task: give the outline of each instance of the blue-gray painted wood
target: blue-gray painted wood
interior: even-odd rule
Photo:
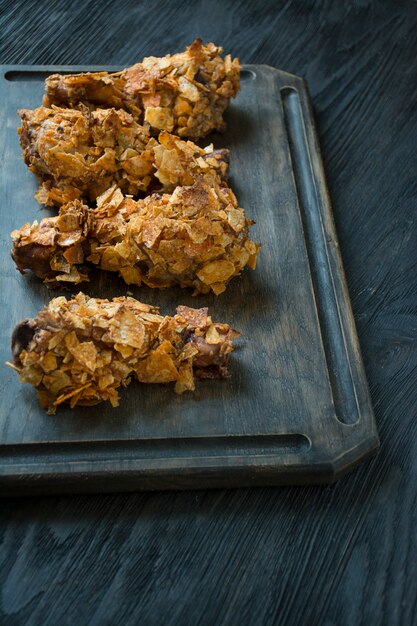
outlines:
[[[416,425],[417,388],[416,333],[416,115],[417,12],[415,2],[326,1],[250,2],[136,2],[52,2],[3,2],[0,63],[127,65],[146,55],[180,49],[197,35],[224,43],[246,63],[267,63],[307,79],[311,93],[341,251],[381,442],[379,455],[330,487],[282,488],[130,494],[109,496],[36,498],[0,501],[0,622],[10,625],[101,624],[300,624],[334,626],[369,625],[410,626],[416,622],[416,496],[417,462]],[[1,328],[1,342],[9,342],[8,329]],[[8,211],[9,199],[2,196],[2,211]]]

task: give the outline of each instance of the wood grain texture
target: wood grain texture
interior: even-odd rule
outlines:
[[[148,53],[159,54],[182,47],[197,35],[223,42],[246,63],[267,63],[307,78],[312,94],[340,244],[382,444],[379,456],[330,488],[287,488],[191,493],[163,493],[2,501],[1,513],[0,622],[8,625],[33,624],[300,624],[332,626],[364,624],[409,625],[416,623],[416,493],[417,465],[416,420],[417,394],[416,332],[416,186],[415,173],[417,12],[415,2],[322,1],[254,2],[171,2],[48,3],[3,2],[1,63],[59,63],[128,64]],[[1,342],[9,341],[1,328]]]

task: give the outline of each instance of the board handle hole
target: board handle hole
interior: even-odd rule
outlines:
[[[240,75],[241,82],[242,81],[252,80],[256,79],[256,73],[252,70],[246,69],[242,69]]]

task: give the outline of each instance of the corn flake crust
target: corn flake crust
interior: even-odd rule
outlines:
[[[165,130],[181,137],[200,138],[215,130],[221,130],[225,127],[222,116],[231,97],[235,97],[240,85],[240,65],[238,59],[233,59],[228,55],[222,58],[222,48],[210,43],[203,45],[201,39],[196,39],[184,52],[159,58],[147,57],[142,62],[120,72],[111,74],[104,72],[63,75],[56,74],[46,78],[44,106],[76,107],[81,103],[92,108],[98,107],[102,108],[111,107],[128,111],[136,121],[148,127],[153,134]]]
[[[88,279],[85,262],[93,264],[104,270],[118,272],[127,284],[144,285],[155,288],[177,286],[194,288],[194,293],[222,293],[230,279],[239,274],[246,265],[255,270],[259,246],[249,238],[248,229],[253,222],[247,219],[230,188],[201,176],[190,186],[177,187],[172,194],[156,194],[137,201],[123,195],[118,187],[113,186],[97,199],[97,208],[93,210],[76,200],[61,207],[59,215],[26,225],[12,232],[13,245],[12,256],[20,272],[30,269],[50,287],[79,283]]]
[[[131,115],[122,110],[108,109],[98,109],[92,112],[83,107],[79,110],[40,107],[34,110],[19,110],[22,123],[19,132],[24,159],[29,168],[38,178],[41,184],[36,196],[39,203],[51,206],[59,206],[75,199],[92,201],[115,183],[123,193],[135,195],[157,191],[173,191],[176,185],[190,185],[198,173],[206,174],[210,170],[221,179],[226,178],[228,166],[228,150],[214,151],[212,144],[204,149],[191,142],[182,140],[166,132],[161,132],[158,139],[150,137],[148,130],[134,121]]]
[[[119,401],[118,388],[127,386],[133,377],[143,383],[175,383],[175,391],[180,394],[195,387],[194,377],[207,378],[227,377],[227,363],[233,340],[239,334],[226,324],[213,322],[206,308],[196,310],[180,305],[175,316],[161,316],[156,308],[131,298],[120,297],[112,300],[90,298],[81,293],[69,301],[64,297],[54,298],[36,318],[21,322],[15,329],[12,339],[13,363],[7,363],[17,372],[22,383],[30,383],[35,387],[42,407],[53,413],[60,404],[67,403],[72,407],[79,405],[92,405],[108,400],[115,408]]]

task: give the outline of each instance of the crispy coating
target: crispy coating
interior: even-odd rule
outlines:
[[[159,130],[166,130],[181,137],[197,139],[203,137],[214,130],[221,130],[225,127],[222,116],[230,99],[235,96],[239,89],[240,67],[238,59],[233,59],[228,55],[222,58],[222,48],[210,43],[203,45],[200,39],[196,39],[184,52],[159,58],[155,57],[147,57],[142,62],[120,72],[111,74],[104,72],[64,75],[55,74],[47,78],[45,85],[44,106],[56,105],[73,108],[82,103],[94,107],[111,107],[123,109],[132,114],[136,121],[149,127],[152,133],[157,134]]]
[[[226,378],[228,356],[232,349],[232,340],[239,335],[225,323],[213,323],[206,308],[196,309],[179,306],[174,317],[162,317],[156,308],[127,297],[121,297],[111,300],[90,298],[81,293],[68,302],[65,297],[54,298],[36,318],[23,321],[16,327],[12,337],[13,363],[7,363],[18,372],[21,383],[31,383],[36,389],[41,406],[53,414],[61,403],[69,403],[71,407],[78,405],[92,405],[109,400],[113,407],[119,404],[118,387],[127,385],[133,377],[144,383],[164,383],[175,382],[175,391],[179,393],[195,389],[194,376],[202,378]]]
[[[38,202],[51,206],[63,204],[76,199],[91,201],[115,183],[123,192],[134,195],[155,190],[172,191],[176,185],[192,185],[195,175],[211,169],[221,178],[226,176],[228,150],[214,151],[212,145],[203,150],[190,141],[184,141],[165,132],[160,133],[159,139],[151,138],[147,129],[135,122],[131,115],[122,110],[108,109],[89,110],[84,107],[80,110],[41,107],[34,110],[22,110],[18,112],[23,122],[19,130],[24,159],[29,168],[42,183],[36,195]]]
[[[139,201],[124,196],[115,185],[97,199],[97,208],[92,210],[77,200],[62,206],[59,215],[26,225],[12,233],[13,245],[12,256],[20,272],[30,269],[49,286],[76,284],[88,279],[85,261],[89,262],[105,270],[118,272],[127,284],[146,285],[156,288],[163,288],[175,285],[194,288],[195,293],[222,293],[230,279],[239,274],[246,264],[254,270],[259,247],[248,237],[248,227],[254,223],[246,218],[230,188],[220,185],[217,180],[209,181],[202,175],[191,186],[177,187],[173,194],[155,194]]]

